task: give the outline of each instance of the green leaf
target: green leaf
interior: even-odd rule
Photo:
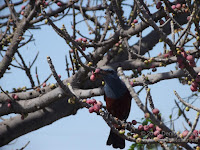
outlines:
[[[137,144],[135,143],[133,144],[132,144],[128,150],[134,150],[136,148]]]
[[[148,124],[148,120],[146,118],[142,123],[142,125],[147,125]]]

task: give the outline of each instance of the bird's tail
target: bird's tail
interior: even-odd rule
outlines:
[[[112,145],[114,149],[115,148],[118,148],[123,149],[125,146],[125,140],[124,139],[120,137],[116,134],[114,132],[110,131],[110,134],[107,141],[107,145]]]

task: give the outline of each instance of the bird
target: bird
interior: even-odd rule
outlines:
[[[98,71],[95,71],[97,77],[98,76],[102,76],[105,83],[104,90],[104,99],[106,102],[106,108],[111,115],[121,120],[125,120],[124,121],[128,118],[130,112],[132,96],[131,96],[129,91],[123,81],[118,76],[116,71],[112,69],[95,69]],[[114,149],[115,148],[119,148],[121,149],[125,148],[125,140],[116,134],[111,130],[106,144],[108,145],[112,145]],[[120,130],[120,127],[117,128]]]

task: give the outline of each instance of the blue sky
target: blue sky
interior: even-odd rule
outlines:
[[[103,119],[95,114],[90,114],[87,109],[82,109],[74,116],[66,117],[38,130],[25,135],[11,142],[10,144],[3,147],[0,149],[7,150],[18,149],[24,146],[29,140],[30,143],[25,150],[42,150],[46,149],[51,150],[60,149],[81,150],[79,149],[88,150],[110,150],[114,148],[106,145],[106,141],[109,134],[109,128]],[[35,68],[37,65],[38,73],[41,83],[51,72],[45,57],[50,56],[57,71],[61,75],[63,79],[67,78],[67,74],[65,70],[65,56],[68,52],[69,48],[63,39],[58,36],[50,26],[46,25],[40,30],[30,30],[36,40],[33,42],[19,49],[26,61],[27,65],[29,60],[33,60],[37,52],[40,52],[38,59],[31,71],[32,71],[34,80],[36,81],[35,74]],[[166,121],[168,121],[171,110],[175,104],[174,101],[175,97],[173,91],[176,90],[182,98],[188,96],[192,93],[187,85],[182,85],[176,80],[169,80],[165,81],[162,81],[156,84],[150,86],[152,96],[154,101],[155,107],[159,108]],[[24,86],[31,87],[28,79],[24,72],[18,69],[11,67],[12,74],[5,74],[3,78],[0,81],[0,85],[6,90],[10,90],[14,87],[22,87]],[[138,109],[133,99],[132,102],[132,107],[128,121],[134,120],[140,121],[143,116],[142,111]],[[64,23],[67,30],[71,30],[70,20],[66,18],[61,21],[55,23],[61,28]],[[183,118],[174,124],[176,129],[183,131],[183,122],[186,127],[188,127]],[[154,49],[155,52],[151,52],[152,55],[157,55],[162,49],[162,44],[158,44]],[[165,68],[159,68],[157,72],[163,72],[175,69],[173,64]],[[186,113],[193,123],[196,113],[192,110]],[[85,26],[79,26],[80,30],[83,34],[88,35]],[[144,90],[140,95],[141,101],[145,101],[146,92]],[[133,37],[130,42],[136,43],[137,41],[136,37]],[[128,149],[132,142],[126,142],[126,149]],[[48,83],[55,83],[53,76]],[[103,96],[96,97],[96,99],[103,101]],[[139,87],[135,87],[136,91],[140,89]],[[199,105],[200,101],[194,104]],[[146,30],[146,34],[151,30]],[[145,71],[142,73],[146,73],[149,71]],[[200,127],[199,123],[197,127]]]

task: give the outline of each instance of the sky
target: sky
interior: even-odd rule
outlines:
[[[26,150],[53,150],[58,149],[81,150],[112,150],[113,148],[105,145],[109,134],[109,128],[103,119],[95,114],[91,114],[85,108],[78,111],[76,115],[63,118],[55,122],[36,131],[27,134],[16,139],[0,149],[5,150],[12,150],[19,149],[25,145],[29,141],[31,142],[26,148]],[[28,35],[30,31],[34,35],[35,41],[19,49],[19,50],[25,59],[27,64],[32,60],[33,60],[38,51],[40,52],[38,58],[31,71],[33,75],[34,81],[36,81],[35,72],[35,67],[37,66],[39,78],[41,82],[45,80],[47,76],[51,73],[49,66],[46,60],[46,56],[50,56],[57,72],[61,75],[61,79],[66,79],[67,77],[65,57],[68,53],[69,48],[63,39],[59,37],[51,27],[47,25],[44,25],[41,30],[30,30],[25,33]],[[150,85],[152,97],[153,98],[155,107],[159,108],[161,113],[166,122],[169,121],[169,116],[171,113],[172,109],[175,105],[174,100],[178,101],[174,94],[173,90],[175,90],[179,93],[181,97],[186,97],[192,94],[188,85],[181,85],[178,80],[172,79],[173,80],[162,81],[154,85]],[[21,87],[25,86],[30,87],[30,83],[24,72],[18,69],[11,67],[10,73],[5,74],[3,78],[0,80],[0,84],[4,90],[10,90],[14,87]],[[135,120],[139,122],[144,115],[142,111],[138,109],[134,100],[132,100],[132,106],[128,121]],[[62,27],[62,24],[65,24],[67,30],[71,31],[71,21],[69,18],[65,18],[60,21],[56,22],[56,26]],[[183,124],[189,129],[183,118],[179,119],[181,120],[175,122],[175,127],[176,131],[184,131]],[[165,72],[170,70],[174,70],[174,64],[167,67],[158,68],[158,72]],[[150,53],[155,56],[163,49],[159,48],[163,45],[159,44],[154,47],[154,51]],[[192,123],[196,115],[191,109],[190,111],[186,113],[191,120]],[[145,102],[146,92],[142,91],[139,95],[143,103]],[[78,27],[83,34],[88,35],[84,25]],[[138,39],[134,36],[129,42],[136,43]],[[132,143],[126,141],[126,145],[125,149],[128,149]],[[95,97],[95,98],[102,101],[105,104],[103,100],[103,96]],[[53,77],[47,83],[56,83]],[[137,91],[142,87],[135,87],[134,89]],[[144,35],[148,33],[150,30],[145,30]],[[195,102],[195,105],[199,106],[200,102]],[[145,74],[149,72],[148,70],[142,72]],[[196,127],[200,127],[199,123]],[[3,59],[0,56],[0,61]]]

